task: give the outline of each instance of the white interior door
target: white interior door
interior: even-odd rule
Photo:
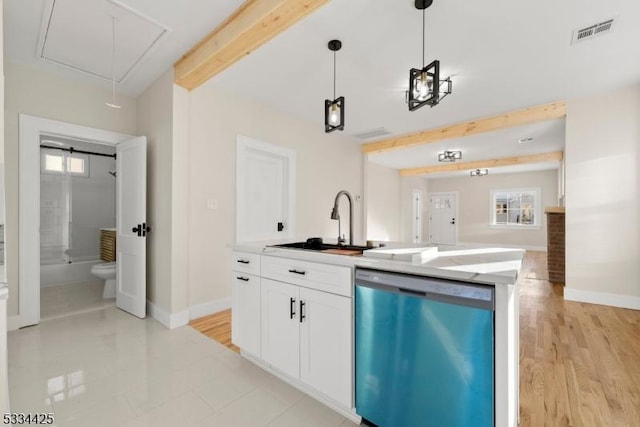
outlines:
[[[236,183],[237,187],[236,196],[236,241],[258,241],[280,239],[294,236],[294,204],[295,152],[284,148],[238,135],[237,148]]]
[[[116,305],[123,310],[141,318],[146,317],[146,236],[147,232],[146,215],[146,137],[138,137],[117,145],[117,213],[116,217],[117,229],[117,276]]]
[[[430,220],[429,225],[430,243],[436,244],[455,245],[457,241],[457,198],[455,193],[432,193],[429,197],[429,204],[430,208],[429,217]]]
[[[413,234],[412,239],[413,243],[418,243],[422,241],[422,196],[420,191],[414,190],[412,193],[412,214]]]

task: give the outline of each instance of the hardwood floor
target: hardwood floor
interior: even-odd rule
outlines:
[[[231,328],[232,316],[231,309],[229,309],[204,317],[189,322],[189,325],[201,333],[226,346],[238,354],[240,349],[231,342]]]
[[[527,252],[520,277],[520,427],[557,426],[598,427],[603,426],[640,426],[640,311],[564,301],[562,284],[549,283],[546,268],[546,252]],[[189,325],[238,352],[230,341],[231,312],[227,311],[192,321]]]
[[[563,301],[563,285],[550,283],[546,279],[546,254],[542,252],[527,252],[520,282],[520,406],[521,426],[640,426],[640,311],[629,310],[604,306]]]

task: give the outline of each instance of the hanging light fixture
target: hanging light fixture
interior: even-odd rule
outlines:
[[[426,10],[433,2],[433,0],[415,0],[415,5],[416,9],[421,10],[423,15],[422,30],[422,69],[413,68],[410,70],[409,89],[407,96],[407,100],[410,112],[423,106],[428,105],[432,107],[436,105],[445,97],[452,92],[452,83],[450,77],[440,81],[440,64],[439,60],[435,60],[425,66],[425,28]]]
[[[343,96],[336,98],[336,52],[341,49],[342,45],[341,40],[331,40],[328,44],[328,49],[334,52],[333,65],[333,100],[325,100],[325,132],[328,133],[337,130],[343,131],[344,127],[344,111],[345,101]]]
[[[470,176],[474,177],[475,176],[486,176],[488,173],[488,169],[476,169],[470,171]]]
[[[458,150],[459,151],[456,151],[448,150],[438,154],[438,160],[441,162],[454,162],[458,160],[462,159],[462,152]]]
[[[115,34],[115,23],[116,19],[115,16],[112,16],[112,59],[112,71],[112,97],[111,102],[108,101],[104,103],[109,107],[116,109],[120,109],[122,107],[116,103],[115,96],[115,53],[116,49]]]

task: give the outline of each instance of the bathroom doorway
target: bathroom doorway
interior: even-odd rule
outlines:
[[[45,139],[54,142],[73,141],[74,147],[81,143],[96,144],[105,147],[115,148],[117,170],[110,170],[117,173],[115,194],[116,200],[115,225],[116,231],[116,275],[112,283],[116,296],[115,302],[117,307],[138,317],[145,318],[146,294],[146,238],[150,229],[146,223],[146,138],[133,136],[20,114],[19,119],[19,248],[18,271],[20,279],[18,285],[19,316],[18,328],[40,323],[40,297],[41,293],[40,272],[41,247],[40,243],[41,201],[41,162],[40,143]],[[76,240],[74,236],[71,248],[62,237],[63,250],[57,249],[56,256],[68,262],[71,256],[71,265],[83,256],[74,252]],[[102,278],[105,285],[108,280],[102,268],[94,269],[97,276]],[[51,160],[71,169],[64,159]],[[81,151],[75,147],[74,152]]]
[[[47,320],[74,314],[103,309],[115,305],[115,294],[104,295],[105,280],[93,273],[95,268],[115,261],[115,247],[110,248],[109,242],[115,243],[116,211],[116,165],[115,146],[42,135],[40,141],[40,319]],[[115,279],[115,265],[112,272]]]

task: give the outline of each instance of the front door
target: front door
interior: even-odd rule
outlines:
[[[140,318],[144,318],[146,314],[146,237],[147,233],[146,214],[146,137],[139,137],[117,144],[117,213],[116,217],[117,229],[117,247],[116,304],[119,308]]]
[[[431,193],[429,196],[429,202],[430,210],[429,215],[430,219],[429,224],[430,243],[434,244],[455,245],[457,240],[457,206],[456,208],[457,198],[455,193]]]

